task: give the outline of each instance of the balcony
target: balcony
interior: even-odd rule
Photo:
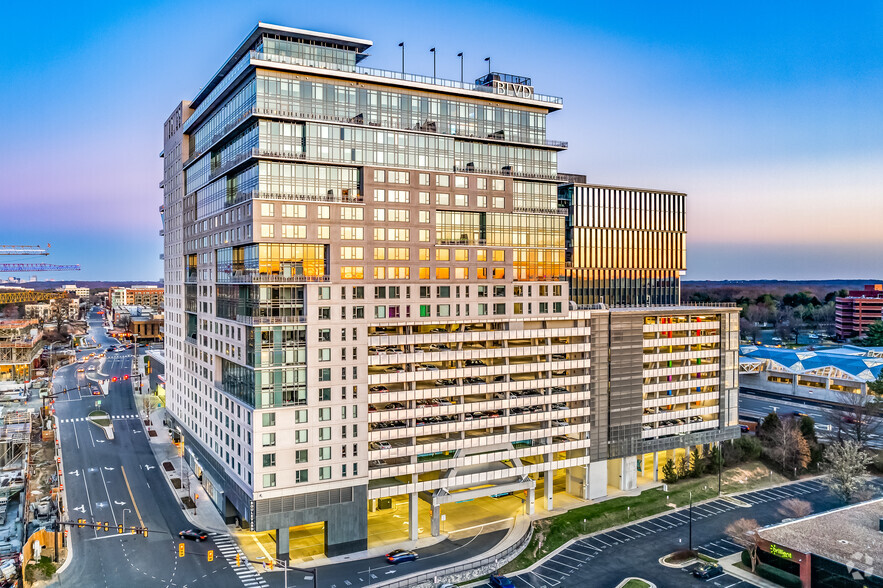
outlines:
[[[558,178],[557,174],[538,174],[514,171],[508,166],[498,169],[485,169],[479,168],[469,165],[465,166],[453,166],[453,172],[458,173],[475,173],[489,175],[499,175],[522,178],[548,180],[557,182]]]
[[[225,283],[246,284],[253,283],[295,283],[318,282],[328,282],[331,278],[327,275],[317,276],[292,274],[294,275],[274,274],[266,274],[243,270],[218,271],[218,283]]]
[[[306,322],[306,316],[258,316],[236,315],[236,322],[249,326],[272,325],[277,325],[298,324]]]

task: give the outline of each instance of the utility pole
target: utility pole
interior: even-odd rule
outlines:
[[[717,450],[718,472],[719,476],[718,492],[719,498],[722,494],[722,461],[723,463],[720,441],[718,441],[717,444],[718,452]]]
[[[688,550],[692,551],[692,508],[693,507],[692,502],[692,490],[689,493],[690,500],[689,511],[689,527]]]

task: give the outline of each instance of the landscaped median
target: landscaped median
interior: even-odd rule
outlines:
[[[694,503],[718,496],[718,479],[716,475],[708,475],[700,478],[682,480],[668,487],[667,492],[660,487],[647,490],[636,496],[625,496],[570,510],[559,515],[535,521],[533,537],[527,547],[500,571],[504,573],[514,573],[531,565],[547,556],[574,538],[614,527],[688,505],[691,492]],[[722,476],[722,493],[741,492],[789,481],[782,476],[771,472],[767,466],[758,461],[743,463],[736,467],[725,469]]]
[[[90,422],[103,430],[108,440],[114,438],[112,419],[107,412],[99,410],[91,411],[87,417]]]

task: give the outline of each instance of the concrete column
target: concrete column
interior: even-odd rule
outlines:
[[[289,559],[290,527],[283,528],[277,529],[276,544],[276,551],[275,555],[277,560],[278,559],[285,561]]]
[[[408,508],[409,516],[409,540],[414,541],[418,540],[419,530],[419,519],[418,515],[419,511],[419,498],[417,492],[409,494]]]
[[[654,481],[659,482],[659,452],[653,452],[653,477]]]
[[[533,515],[535,512],[535,488],[530,488],[527,492],[527,499],[525,504],[526,514],[529,515]]]
[[[548,470],[543,473],[544,477],[544,487],[545,503],[546,509],[550,511],[553,510],[553,476],[554,472],[552,470]]]
[[[431,535],[434,537],[438,537],[440,534],[440,506],[431,506]]]

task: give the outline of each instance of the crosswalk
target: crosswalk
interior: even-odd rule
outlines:
[[[134,414],[128,415],[115,415],[111,416],[111,420],[119,420],[138,419],[140,415]],[[60,423],[64,423],[82,422],[90,420],[86,417],[81,417],[77,418],[72,418],[60,419]]]
[[[212,538],[218,550],[242,582],[245,587],[250,588],[268,588],[268,584],[257,572],[247,560],[245,555],[228,534],[213,534]],[[236,557],[238,552],[242,564],[236,567]]]

